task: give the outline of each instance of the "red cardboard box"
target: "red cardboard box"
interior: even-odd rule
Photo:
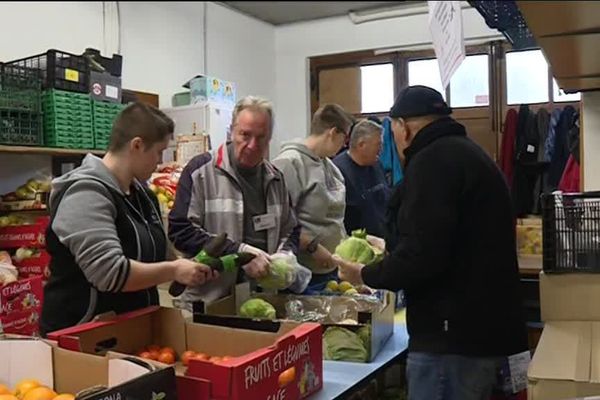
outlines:
[[[48,280],[50,272],[49,267],[51,256],[46,250],[40,249],[38,253],[32,257],[24,259],[20,261],[13,260],[13,265],[17,268],[19,273],[19,277],[25,278],[37,276],[42,276],[44,280]]]
[[[15,311],[5,315],[0,315],[1,332],[9,334],[15,334],[27,336],[39,336],[39,321],[41,314],[41,307],[20,311]]]
[[[43,297],[43,293],[42,276],[23,279],[4,285],[0,287],[0,316],[6,316],[14,312],[25,311],[41,308]]]
[[[45,232],[49,222],[49,217],[47,216],[37,218],[34,224],[12,226],[8,226],[0,228],[0,248],[9,249],[23,247],[41,248],[45,247]]]
[[[322,332],[319,324],[258,321],[250,322],[247,329],[237,329],[229,327],[193,323],[185,320],[178,309],[150,307],[145,309],[121,315],[109,321],[88,323],[52,333],[48,337],[59,342],[59,347],[96,354],[107,350],[130,354],[134,354],[145,346],[152,344],[172,347],[179,356],[187,349],[220,356],[229,355],[232,359],[213,363],[205,361],[191,360],[188,368],[176,363],[178,394],[180,400],[226,399],[239,400],[272,400],[281,399],[292,400],[307,397],[322,388]]]

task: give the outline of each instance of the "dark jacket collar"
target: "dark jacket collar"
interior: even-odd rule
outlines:
[[[405,168],[407,167],[411,159],[420,151],[439,138],[447,136],[466,136],[466,131],[464,126],[448,116],[435,121],[420,130],[411,144],[404,152],[406,159]]]

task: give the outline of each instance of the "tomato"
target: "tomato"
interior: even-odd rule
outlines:
[[[189,365],[189,360],[196,357],[197,353],[193,351],[189,350],[187,351],[185,351],[181,356],[182,363],[186,366]]]

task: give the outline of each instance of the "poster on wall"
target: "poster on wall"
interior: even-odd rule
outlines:
[[[447,87],[452,76],[465,58],[465,49],[461,8],[460,1],[428,1],[429,13],[429,26],[432,36],[433,45],[438,62],[442,84],[444,89]]]

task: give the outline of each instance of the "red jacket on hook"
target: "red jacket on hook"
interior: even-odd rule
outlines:
[[[580,192],[580,167],[575,159],[572,154],[568,160],[564,171],[560,181],[558,189],[566,193],[575,193]]]

